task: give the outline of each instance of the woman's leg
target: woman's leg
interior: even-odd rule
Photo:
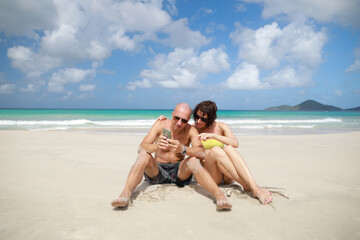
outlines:
[[[254,197],[258,198],[261,203],[263,204],[267,204],[271,202],[272,201],[272,197],[270,192],[258,186],[255,181],[247,165],[241,155],[231,146],[227,146],[223,149],[232,162],[235,169],[240,179],[239,183],[244,187],[244,190],[249,190],[253,193]]]
[[[206,160],[204,164],[204,168],[208,171],[218,185],[219,184],[221,183],[223,179],[226,180],[226,183],[231,183],[232,179],[238,182],[242,185],[246,184],[245,183],[241,177],[239,175],[236,170],[233,163],[229,157],[223,149],[219,147],[214,147],[207,153]]]

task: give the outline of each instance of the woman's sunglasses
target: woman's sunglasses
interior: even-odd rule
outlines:
[[[181,118],[177,116],[173,116],[173,119],[177,121],[179,121],[181,119],[181,122],[185,124],[189,121],[185,119],[183,119]]]
[[[206,122],[209,120],[206,118],[198,116],[200,115],[194,114],[194,117],[197,121],[197,119],[201,119],[202,122]]]

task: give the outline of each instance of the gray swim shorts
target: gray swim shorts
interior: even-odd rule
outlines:
[[[189,184],[192,179],[192,175],[188,178],[185,180],[180,180],[177,175],[179,167],[180,162],[176,163],[171,163],[167,164],[163,163],[158,163],[158,167],[159,171],[158,175],[154,178],[153,179],[149,177],[145,172],[144,174],[145,180],[150,183],[154,184],[175,183],[177,186],[182,187]]]

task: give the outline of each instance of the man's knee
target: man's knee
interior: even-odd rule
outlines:
[[[138,157],[135,163],[137,165],[146,166],[150,163],[152,156],[144,150],[140,150],[142,151],[139,151]]]
[[[202,167],[202,166],[197,158],[193,157],[191,157],[187,159],[186,165],[187,167],[190,171],[190,172],[195,173],[199,171]]]

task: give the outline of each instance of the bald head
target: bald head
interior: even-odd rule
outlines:
[[[172,124],[173,128],[174,129],[178,130],[182,129],[186,126],[188,121],[190,120],[191,114],[191,109],[189,105],[185,103],[181,103],[177,104],[172,114],[173,116]]]
[[[174,110],[175,112],[179,112],[179,111],[183,113],[189,112],[189,115],[191,115],[191,110],[190,106],[186,103],[180,103],[178,104],[177,104]]]

